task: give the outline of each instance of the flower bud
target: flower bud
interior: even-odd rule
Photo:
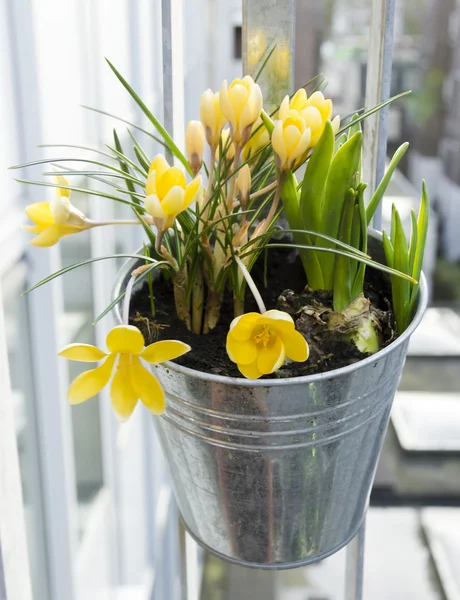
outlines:
[[[251,173],[248,164],[246,164],[240,168],[238,174],[236,183],[239,195],[240,204],[243,211],[246,210],[247,204],[248,204],[251,186]]]
[[[193,120],[188,123],[186,131],[185,140],[186,150],[188,157],[188,162],[194,176],[201,170],[205,139],[205,134],[203,126],[200,121]]]
[[[219,141],[221,132],[227,120],[222,112],[220,104],[220,97],[219,93],[214,93],[209,89],[202,94],[200,101],[200,119],[204,128],[207,142],[211,148],[217,148]]]
[[[251,133],[252,127],[260,116],[262,108],[262,93],[260,88],[250,76],[246,76],[242,79],[235,79],[228,87],[227,80],[223,82],[220,92],[220,104],[223,113],[230,123],[233,142],[241,146],[247,142]]]

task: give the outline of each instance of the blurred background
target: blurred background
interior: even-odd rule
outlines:
[[[94,329],[91,322],[109,304],[111,287],[119,262],[111,260],[86,265],[27,296],[20,296],[29,286],[63,266],[96,256],[135,251],[141,244],[140,229],[133,227],[95,229],[70,237],[48,251],[31,247],[21,225],[25,222],[24,205],[52,198],[52,189],[20,185],[12,177],[41,181],[48,164],[11,173],[8,166],[46,157],[99,157],[94,151],[112,143],[115,126],[123,146],[129,147],[132,132],[152,157],[158,150],[152,140],[134,126],[150,129],[103,60],[108,57],[160,119],[170,114],[171,106],[164,102],[164,66],[167,53],[175,55],[175,138],[181,143],[184,122],[199,117],[199,97],[208,86],[217,91],[223,78],[232,79],[242,72],[242,0],[192,0],[172,1],[171,45],[162,43],[162,2],[158,0],[0,0],[0,278],[9,361],[34,600],[178,600],[186,579],[189,600],[344,600],[344,551],[318,565],[281,573],[258,572],[231,566],[200,551],[192,541],[181,536],[167,473],[149,416],[139,405],[129,423],[118,426],[105,396],[72,409],[66,404],[66,387],[79,368],[57,360],[55,350],[70,342],[103,343],[112,318],[108,317]],[[426,179],[433,205],[425,265],[432,301],[421,326],[413,338],[375,482],[367,524],[364,600],[459,600],[460,594],[460,1],[456,0],[396,0],[392,95],[411,88],[414,93],[391,107],[388,132],[388,154],[407,139],[412,144],[384,199],[383,222],[387,226],[394,201],[409,228],[411,208],[418,208],[422,176]],[[295,88],[322,71],[330,80],[327,94],[334,100],[334,114],[347,114],[364,105],[371,1],[354,0],[296,0]],[[74,194],[73,202],[91,218],[108,219],[124,214],[111,200]],[[89,183],[83,175],[71,181],[85,188]],[[100,108],[108,116],[81,106]],[[66,167],[80,169],[75,161]]]

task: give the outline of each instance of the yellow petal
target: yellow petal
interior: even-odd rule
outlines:
[[[278,113],[278,119],[282,121],[287,117],[290,109],[289,97],[290,96],[286,95],[281,103]]]
[[[85,401],[99,393],[107,384],[110,379],[116,355],[109,355],[100,367],[82,373],[75,378],[71,384],[68,391],[68,399],[71,404],[78,404]]]
[[[137,357],[133,357],[133,362],[131,368],[131,380],[132,386],[137,395],[146,407],[154,414],[163,414],[165,406],[165,397],[163,389],[159,382],[141,363]]]
[[[174,216],[178,214],[182,209],[184,205],[185,191],[182,187],[178,186],[173,186],[166,195],[161,202],[161,206],[167,216]]]
[[[26,225],[22,225],[22,228],[29,232],[36,234],[38,234],[41,230],[41,229],[38,225],[32,226]]]
[[[216,126],[217,116],[214,107],[214,95],[211,89],[207,89],[202,95],[200,99],[200,119],[204,127],[210,129],[211,133],[213,133]]]
[[[321,92],[314,92],[307,102],[307,105],[316,107],[320,112],[322,116],[323,121],[330,120],[332,113],[332,102],[330,99],[326,100]]]
[[[245,86],[238,83],[232,83],[228,92],[229,102],[231,103],[235,116],[236,122],[238,123],[244,108],[248,101],[249,95],[249,91]]]
[[[251,336],[256,325],[261,317],[260,313],[254,313],[247,313],[243,315],[236,317],[231,323],[229,329],[231,333],[234,340],[239,341],[244,341],[248,340]]]
[[[285,356],[285,351],[284,346],[280,338],[276,337],[273,342],[265,348],[260,348],[257,359],[257,369],[263,374],[269,374],[274,372],[280,368],[284,364]]]
[[[295,93],[290,102],[290,108],[299,111],[299,112],[305,108],[307,104],[307,95],[305,89],[301,88]]]
[[[154,158],[150,166],[149,171],[149,176],[152,171],[156,171],[157,178],[161,177],[170,167],[170,166],[166,159],[162,154],[157,154]]]
[[[149,214],[155,218],[160,219],[165,219],[167,215],[163,209],[162,205],[160,201],[156,195],[150,195],[144,200],[144,204],[145,208]]]
[[[131,383],[131,367],[129,354],[120,356],[120,363],[113,378],[110,391],[112,406],[115,412],[120,420],[125,420],[129,418],[134,410],[138,400],[138,396]]]
[[[308,149],[311,143],[311,132],[308,127],[303,133],[301,138],[298,143],[297,146],[290,156],[290,160],[292,161],[303,155]]]
[[[243,375],[245,377],[249,379],[256,379],[260,378],[263,374],[257,367],[257,360],[253,363],[248,365],[238,364],[238,368]]]
[[[39,202],[27,206],[25,209],[26,214],[30,220],[34,222],[37,225],[44,227],[51,225],[54,223],[49,203],[47,202]]]
[[[196,196],[200,189],[202,181],[201,176],[197,176],[192,182],[187,185],[185,193],[184,202],[182,210],[184,210],[194,201]]]
[[[44,229],[34,238],[29,242],[33,245],[39,247],[48,247],[52,246],[58,242],[61,237],[63,237],[63,230],[62,226],[52,224]]]
[[[146,196],[156,195],[156,186],[157,172],[154,170],[152,170],[149,175],[147,179],[145,190],[146,194]]]
[[[191,347],[183,342],[174,340],[166,340],[151,344],[144,349],[140,355],[145,360],[150,363],[159,363],[175,359],[190,351]]]
[[[252,86],[246,105],[240,115],[240,122],[239,126],[241,134],[247,128],[252,126],[260,116],[262,105],[262,94],[259,86],[256,84]]]
[[[286,356],[290,359],[299,362],[303,362],[307,360],[309,355],[309,350],[308,343],[300,332],[296,330],[280,336],[284,345]]]
[[[275,123],[271,139],[272,145],[275,152],[278,155],[281,165],[286,161],[287,157],[286,147],[284,139],[283,130],[283,122],[279,120],[274,122]]]
[[[119,353],[123,353],[137,355],[144,349],[144,339],[140,330],[136,327],[128,325],[120,325],[113,328],[108,334],[106,339],[106,343],[111,353],[115,354]]]
[[[54,181],[57,185],[64,186],[69,186],[69,182],[64,176],[60,175],[57,175],[53,177]],[[66,188],[62,188],[58,187],[60,188],[56,188],[56,194],[58,198],[61,197],[70,197],[71,192],[72,191]]]
[[[302,135],[298,128],[293,125],[288,125],[283,131],[286,148],[287,158],[291,159],[294,152],[301,139]]]
[[[336,134],[337,136],[338,131],[340,128],[340,126],[341,120],[339,115],[337,115],[332,121],[332,128],[335,136]]]
[[[63,348],[57,355],[70,360],[86,362],[96,362],[107,356],[107,354],[95,346],[88,344],[83,344],[73,343]]]
[[[266,325],[273,329],[281,334],[288,334],[294,330],[295,328],[294,322],[292,318],[289,314],[282,311],[276,310],[270,310],[261,315],[258,325]]]
[[[222,113],[227,119],[230,123],[233,129],[236,129],[236,124],[235,113],[232,105],[229,99],[228,92],[227,82],[225,79],[221,87],[219,96],[219,100]]]
[[[172,187],[177,186],[185,190],[186,185],[186,181],[185,176],[182,170],[177,167],[172,167],[168,169],[160,176],[157,173],[156,186],[156,194],[161,202],[172,188]]]
[[[226,347],[227,353],[231,361],[240,364],[251,364],[257,359],[258,351],[256,344],[251,338],[244,341],[239,341],[233,337],[232,332],[229,332],[227,336]]]

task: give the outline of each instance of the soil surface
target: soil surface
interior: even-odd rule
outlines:
[[[304,304],[319,304],[326,309],[332,309],[332,295],[325,291],[314,292],[305,287],[305,273],[295,250],[280,248],[271,250],[266,275],[266,287],[264,280],[264,265],[263,254],[251,273],[268,309],[277,308],[290,313],[296,322],[296,327],[303,332],[310,346],[310,358],[305,363],[287,362],[279,371],[264,378],[280,378],[314,374],[328,371],[352,364],[368,356],[357,349],[355,345],[337,335],[329,336],[323,320],[297,313]],[[231,362],[226,353],[226,338],[233,315],[233,300],[231,291],[225,293],[220,320],[216,328],[206,335],[198,335],[191,332],[175,315],[172,282],[162,277],[155,286],[155,296],[156,316],[152,320],[147,282],[132,297],[129,323],[136,326],[143,332],[146,344],[163,339],[178,339],[190,345],[193,350],[174,362],[196,370],[225,376],[242,377],[235,364]],[[391,309],[391,288],[389,276],[368,266],[366,270],[365,295],[377,310],[381,328],[382,348],[395,339],[394,321]],[[258,312],[258,308],[248,288],[245,303],[245,312]]]

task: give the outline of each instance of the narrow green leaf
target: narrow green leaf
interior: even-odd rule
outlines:
[[[84,265],[103,260],[121,258],[136,258],[150,262],[160,264],[155,260],[141,255],[133,254],[115,254],[106,256],[93,258],[70,265],[54,273],[43,279],[21,294],[21,295],[25,295],[56,278]],[[169,265],[166,261],[163,261],[164,264]]]
[[[114,127],[113,132],[115,147],[116,152],[120,155],[119,163],[122,171],[126,173],[125,183],[128,189],[131,193],[131,198],[134,204],[138,204],[140,203],[139,199],[134,196],[135,190],[133,183],[129,178],[129,169],[128,165],[123,156],[122,147],[120,142],[115,128]]]
[[[367,222],[366,219],[366,210],[364,198],[364,194],[367,184],[361,183],[358,187],[358,203],[359,223],[361,228],[360,235],[360,248],[363,253],[367,254],[368,248]],[[362,263],[358,265],[352,287],[352,293],[353,299],[359,296],[363,291],[364,287],[365,265]]]
[[[406,142],[397,149],[391,160],[387,170],[371,199],[366,210],[367,223],[369,225],[382,199],[395,170],[397,167],[400,161],[406,152],[409,146],[409,142]]]
[[[331,123],[327,121],[323,133],[308,162],[303,179],[302,188],[300,199],[300,211],[303,226],[308,229],[318,230],[320,228],[321,212],[321,208],[334,149],[334,135]]]
[[[324,253],[329,253],[343,255],[365,264],[383,272],[399,277],[412,283],[416,283],[415,279],[405,273],[377,262],[370,259],[367,259],[359,255],[345,252],[336,248],[332,248],[312,246],[300,245],[295,243],[291,244],[279,243],[274,243],[266,245],[267,248],[283,247],[284,248],[296,248],[300,249],[313,250]],[[251,254],[251,252],[239,255],[241,259]]]
[[[340,148],[333,158],[329,170],[321,211],[320,223],[318,229],[333,238],[337,238],[343,207],[347,193],[350,188],[356,188],[358,181],[362,144],[362,135],[359,131]],[[320,260],[324,279],[325,289],[333,289],[334,265],[335,256],[331,255],[321,255]]]
[[[343,134],[337,137],[336,136],[334,147],[334,154],[342,147],[344,143],[346,143],[348,139],[348,135],[344,132]]]
[[[392,268],[394,267],[394,250],[393,245],[386,231],[384,229],[382,232],[383,246],[388,266]]]
[[[422,195],[418,218],[417,221],[417,242],[412,271],[412,275],[419,283],[422,270],[424,254],[428,232],[429,218],[429,197],[425,181],[422,181]],[[418,282],[411,290],[411,295],[409,313],[409,318],[411,318],[414,310],[418,294],[419,284]]]
[[[62,184],[57,184],[49,182],[42,182],[27,180],[15,179],[16,182],[32,185],[48,187],[68,189],[72,191],[110,199],[127,205],[132,207],[133,203],[129,201],[107,193],[86,188],[77,187],[73,186],[66,186]],[[138,208],[145,212],[142,206]]]
[[[355,113],[351,118],[349,125],[348,138],[349,139],[350,138],[356,133],[361,131],[361,122],[357,119],[359,119],[359,113]]]
[[[116,76],[134,100],[139,107],[144,113],[159,133],[174,156],[181,162],[188,173],[192,175],[187,158],[182,153],[170,135],[159,121],[148,108],[142,100],[130,85],[123,77],[109,60],[106,58],[108,64]]]
[[[411,233],[409,249],[409,273],[413,274],[416,251],[418,242],[418,229],[417,218],[414,210],[412,208],[410,213],[411,221]]]
[[[409,316],[410,294],[410,283],[405,280],[393,278],[392,281],[393,294],[392,292],[394,310],[399,331],[401,333],[406,329]],[[409,266],[408,247],[405,233],[402,224],[399,213],[396,209],[394,213],[395,219],[395,236],[393,244],[394,246],[394,268],[405,273],[409,274]]]
[[[300,212],[300,204],[299,195],[297,191],[297,181],[292,171],[288,171],[285,176],[285,179],[281,196],[286,217],[292,230],[300,230],[305,229]],[[313,251],[300,250],[299,253],[306,275],[309,284],[312,289],[322,289],[324,286],[324,282],[320,264],[318,257]],[[311,237],[306,233],[294,233],[293,236],[296,243],[308,246],[312,245]]]
[[[276,43],[271,50],[270,50],[265,58],[262,63],[255,76],[254,77],[254,81],[257,82],[261,75],[268,62],[276,48]]]
[[[270,135],[272,134],[274,127],[274,123],[273,121],[267,113],[262,108],[261,117],[261,118]]]
[[[334,269],[333,294],[333,306],[335,311],[343,311],[352,301],[351,293],[352,279],[351,281],[350,265],[351,259],[343,255],[338,255],[335,260]],[[347,244],[350,243],[355,204],[357,193],[352,187],[346,192],[338,234],[338,239]]]
[[[386,106],[407,95],[411,93],[411,90],[404,92],[399,94],[385,101],[380,103],[374,107],[370,109],[359,114],[359,117],[353,122],[355,123],[363,121],[364,119],[377,112]],[[344,132],[350,127],[351,123],[348,123],[340,128],[337,134],[338,135]]]

